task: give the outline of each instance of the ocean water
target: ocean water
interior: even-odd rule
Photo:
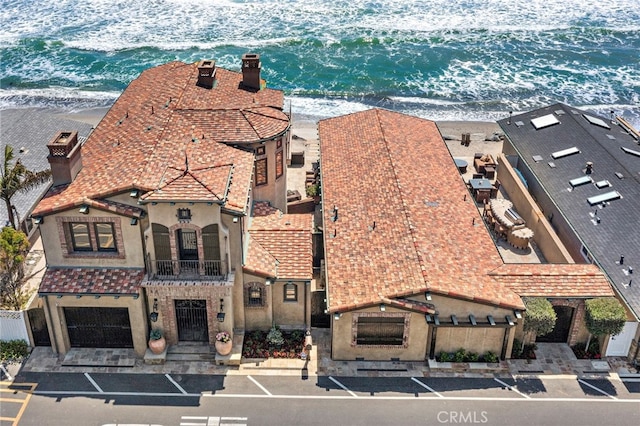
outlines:
[[[0,0],[0,109],[30,106],[54,107],[70,111],[111,105],[127,84],[145,69],[174,59],[192,63],[201,59],[215,59],[220,67],[239,70],[241,54],[249,52],[262,54],[263,75],[269,87],[282,89],[294,114],[319,118],[335,116],[378,106],[436,120],[494,120],[559,101],[608,116],[611,110],[640,127],[640,8],[637,0],[432,0],[428,1],[306,0],[188,0],[84,1],[62,0]]]

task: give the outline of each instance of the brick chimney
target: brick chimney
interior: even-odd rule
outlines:
[[[197,85],[206,88],[210,89],[213,87],[215,74],[216,70],[214,60],[202,60],[198,65],[198,76]]]
[[[242,65],[243,83],[244,87],[251,88],[257,90],[261,90],[261,76],[260,78],[261,68],[260,55],[247,53],[242,55]]]
[[[53,186],[64,185],[72,182],[78,173],[82,168],[81,145],[78,140],[78,135],[77,131],[67,132],[62,131],[58,133],[47,145],[49,150],[49,154],[47,158],[51,168],[53,180]]]

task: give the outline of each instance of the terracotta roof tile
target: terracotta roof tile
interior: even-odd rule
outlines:
[[[509,287],[521,296],[558,297],[612,297],[614,293],[608,280],[604,274],[597,266],[590,264],[506,264],[489,274],[496,280]]]
[[[222,190],[218,181],[210,189],[218,195],[226,191],[227,197],[225,207],[237,211],[245,211],[253,168],[253,155],[223,144],[251,143],[278,136],[289,129],[289,118],[282,110],[284,99],[282,91],[265,88],[259,91],[245,89],[242,85],[242,74],[222,69],[216,69],[216,84],[211,90],[196,85],[198,72],[197,64],[171,62],[145,71],[127,87],[81,148],[83,168],[72,184],[49,191],[33,212],[34,215],[48,214],[81,204],[85,198],[96,200],[136,188],[145,191],[153,191],[163,184],[162,177],[167,168],[179,169],[184,166],[186,156],[192,169],[225,166],[231,167],[231,184]],[[196,192],[193,196],[200,196],[203,192]]]
[[[502,261],[462,180],[435,124],[430,121],[385,110],[374,109],[367,111],[320,121],[319,125],[323,205],[329,310],[334,311],[364,306],[379,302],[383,297],[394,298],[428,290],[450,296],[500,306],[522,308],[523,304],[519,296],[509,288],[488,277],[488,273],[502,265]],[[332,206],[338,207],[339,217],[332,221]]]
[[[100,268],[48,268],[45,273],[39,288],[39,293],[62,293],[85,294],[138,294],[144,274],[143,269],[122,269]]]
[[[276,267],[273,275],[263,274],[282,279],[296,279],[309,280],[313,278],[312,267],[312,214],[285,214],[264,202],[255,202],[249,232],[250,236],[249,247],[245,269],[253,271],[272,271],[273,259]]]

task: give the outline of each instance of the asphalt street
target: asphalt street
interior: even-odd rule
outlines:
[[[299,377],[265,376],[163,375],[75,373],[22,373],[2,391],[2,425],[172,425],[189,426],[321,424],[354,425],[472,424],[505,425],[577,424],[584,425],[635,425],[640,414],[640,382],[635,379],[628,381],[606,376],[586,379],[569,376],[534,376],[508,379],[397,377],[309,377],[306,381]]]

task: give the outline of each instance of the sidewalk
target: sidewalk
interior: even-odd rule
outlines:
[[[134,355],[132,350],[114,349],[73,349],[64,357],[52,353],[50,347],[36,347],[29,358],[23,364],[21,372],[45,372],[157,374],[259,375],[312,377],[319,376],[381,377],[454,377],[485,378],[542,375],[574,375],[581,378],[595,378],[622,376],[640,378],[640,374],[621,357],[612,357],[602,360],[577,360],[567,345],[557,344],[539,344],[536,360],[509,360],[500,362],[497,366],[480,363],[471,365],[467,364],[438,363],[434,361],[424,362],[390,361],[335,361],[330,359],[330,329],[313,329],[312,333],[313,343],[310,360],[292,359],[266,359],[244,360],[240,366],[219,366],[210,361],[169,361],[161,365],[148,365]],[[18,372],[14,368],[13,377]]]

